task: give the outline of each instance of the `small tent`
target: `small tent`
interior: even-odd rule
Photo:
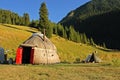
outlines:
[[[0,47],[0,63],[3,63],[5,61],[4,50],[4,49]]]
[[[86,59],[85,58],[85,62],[91,62],[92,63],[93,62],[98,63],[103,61],[99,58],[93,53],[89,55],[88,55]]]
[[[47,37],[40,33],[34,33],[33,35],[22,44],[18,47],[16,55],[16,64],[48,64],[59,63],[60,61],[59,57],[57,53],[57,50],[55,46]]]

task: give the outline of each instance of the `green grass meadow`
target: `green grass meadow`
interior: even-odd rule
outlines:
[[[63,64],[47,65],[0,65],[0,80],[119,80],[120,78],[120,67],[115,67],[102,64],[94,64],[90,63],[92,64]]]

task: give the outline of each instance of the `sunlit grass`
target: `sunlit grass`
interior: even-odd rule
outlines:
[[[58,53],[62,61],[67,61],[74,62],[76,58],[80,58],[80,60],[82,60],[86,58],[86,55],[87,57],[89,53],[90,54],[95,51],[97,51],[96,55],[102,59],[104,61],[112,61],[114,58],[119,59],[120,57],[120,52],[109,52],[101,50],[93,46],[87,45],[88,44],[77,43],[67,40],[64,39],[58,36],[54,35],[53,36],[51,39],[54,44],[55,44],[58,49]]]
[[[16,65],[0,65],[0,80],[119,80],[120,78],[120,67],[113,67],[103,66],[92,64],[77,64],[79,65],[72,64],[68,65],[70,64],[59,64],[57,65],[20,65],[22,66]]]
[[[37,32],[37,30],[36,29],[23,26],[19,26],[13,25],[3,24],[5,25],[0,24],[0,46],[4,48],[6,51],[10,51],[7,53],[11,53],[11,51],[15,51],[13,52],[15,53],[18,46],[22,43],[28,38],[32,35],[32,32]]]

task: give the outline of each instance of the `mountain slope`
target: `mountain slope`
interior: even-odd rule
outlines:
[[[100,44],[105,42],[108,48],[111,48],[120,49],[119,45],[117,44],[120,44],[120,39],[118,39],[119,34],[120,34],[119,30],[120,22],[119,24],[120,18],[120,0],[93,0],[89,2],[82,6],[81,6],[75,10],[71,11],[67,16],[60,21],[60,23],[64,25],[64,26],[68,26],[72,25],[76,28],[75,29],[79,31],[79,32],[86,33],[88,37],[93,37],[93,39],[94,39],[96,43]]]
[[[120,1],[118,0],[91,0],[91,1],[83,5],[72,11],[68,13],[66,17],[61,20],[60,23],[65,24],[63,23],[67,23],[67,21],[69,21],[73,19],[75,19],[78,20],[76,19],[80,20],[78,19],[83,20],[91,16],[92,16],[104,13],[108,12],[113,10],[120,9]]]
[[[80,58],[80,60],[81,60],[85,59],[87,55],[95,51],[99,52],[95,55],[98,55],[102,60],[106,60],[109,61],[113,60],[113,58],[119,59],[120,57],[119,53],[120,53],[120,52],[110,52],[111,51],[100,47],[94,47],[89,45],[77,43],[67,40],[55,35],[53,35],[53,38],[52,36],[51,40],[55,45],[56,46],[58,51],[58,55],[60,56],[61,61],[65,62],[63,61],[73,62],[77,59],[75,58]],[[4,24],[0,24],[0,47],[2,47],[7,51],[8,57],[13,57],[14,59],[16,51],[16,50],[19,45],[32,35],[33,32],[39,32],[36,29],[28,27],[22,26],[12,25]]]

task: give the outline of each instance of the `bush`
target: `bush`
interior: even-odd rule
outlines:
[[[80,63],[80,58],[76,58],[74,63]]]
[[[69,64],[71,63],[69,62],[65,60],[60,63]]]
[[[113,59],[112,61],[112,65],[116,66],[120,66],[120,59]]]

